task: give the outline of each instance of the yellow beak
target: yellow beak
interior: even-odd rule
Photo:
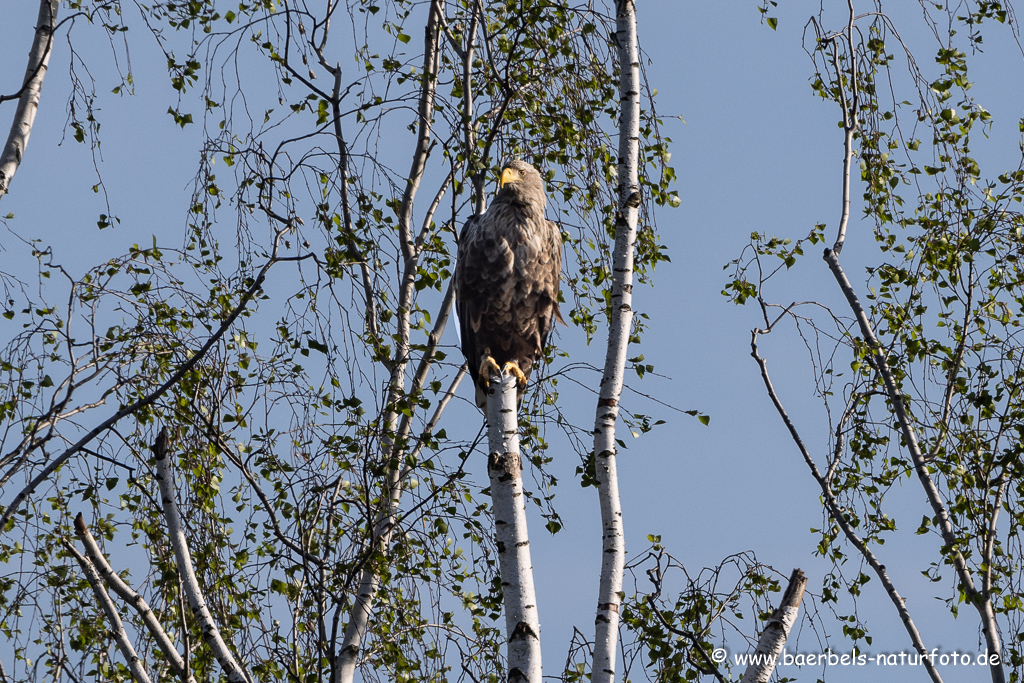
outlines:
[[[519,179],[517,172],[511,168],[505,168],[502,173],[499,183],[499,187],[503,187],[505,184],[518,181]]]

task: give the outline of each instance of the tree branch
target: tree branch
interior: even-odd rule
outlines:
[[[194,683],[194,678],[186,672],[186,664],[145,599],[124,582],[107,561],[85,522],[83,515],[79,512],[74,523],[76,533],[84,545],[88,559],[106,584],[117,594],[136,610],[177,676],[187,683]]]
[[[935,522],[941,534],[948,555],[952,560],[960,586],[967,600],[978,610],[989,653],[1002,655],[1000,637],[990,596],[979,593],[965,558],[959,549],[960,545],[941,494],[930,474],[919,444],[916,432],[907,413],[902,392],[897,386],[881,345],[874,333],[869,320],[841,266],[836,251],[826,249],[823,256],[847,300],[858,322],[863,338],[871,350],[875,369],[882,377],[889,401],[900,425],[900,429],[918,477],[934,515]],[[1003,683],[1005,678],[1000,655],[999,662],[989,663],[993,683]]]
[[[196,364],[200,362],[227,331],[260,289],[270,268],[280,260],[277,255],[282,232],[277,232],[271,256],[261,269],[250,287],[246,289],[237,305],[203,346],[178,368],[172,376],[153,392],[127,406],[121,408],[116,413],[89,432],[73,445],[57,457],[24,487],[0,516],[0,530],[5,529],[9,521],[32,492],[62,465],[79,452],[100,434],[107,430],[123,418],[151,405],[187,374]]]
[[[438,64],[439,44],[439,16],[443,11],[439,1],[431,2],[427,24],[425,28],[425,49],[423,62],[421,91],[419,101],[417,143],[402,199],[399,220],[403,255],[407,262],[415,257],[414,243],[412,235],[412,226],[413,202],[423,176],[431,146],[432,124]]]
[[[852,104],[848,101],[845,88],[840,87],[840,103],[843,115],[844,143],[842,208],[837,237],[832,249],[839,255],[843,247],[849,221],[851,176],[854,136],[859,127],[858,111],[859,105],[859,86],[856,62],[856,55],[853,44],[853,27],[855,16],[853,0],[848,0],[849,17],[846,32],[846,39],[850,57]],[[842,80],[839,62],[838,37],[833,35],[830,39],[837,79]]]
[[[905,600],[898,592],[887,573],[885,568],[863,540],[857,535],[835,497],[827,480],[822,475],[775,391],[768,372],[766,361],[760,356],[757,344],[759,330],[753,330],[751,334],[751,355],[758,364],[765,387],[772,402],[787,428],[793,440],[822,492],[822,497],[830,517],[840,528],[846,537],[872,568],[895,607],[900,617],[916,651],[922,656],[922,661],[933,683],[942,683],[942,679],[929,656],[928,651],[905,604]]]
[[[11,182],[19,167],[28,143],[38,108],[42,85],[48,68],[48,63],[51,55],[59,5],[58,0],[41,0],[33,44],[30,50],[26,74],[7,141],[0,155],[0,198],[7,194]],[[0,529],[5,528],[0,523]]]
[[[177,565],[191,609],[199,623],[203,637],[223,669],[230,683],[254,683],[248,672],[241,667],[227,646],[208,608],[196,575],[182,525],[168,452],[169,441],[166,427],[163,426],[152,448],[156,459],[157,471],[156,476],[160,489],[164,515],[168,528],[168,535],[175,554]]]
[[[106,590],[96,569],[90,561],[84,556],[71,544],[65,541],[63,545],[75,558],[79,563],[97,599],[107,618],[111,632],[118,647],[129,666],[132,676],[137,683],[152,683],[127,635],[116,607]]]

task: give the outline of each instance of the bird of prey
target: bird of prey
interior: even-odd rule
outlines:
[[[495,370],[515,375],[518,381],[517,400],[521,399],[535,361],[541,357],[555,320],[564,323],[558,305],[562,249],[561,231],[554,223],[545,219],[546,196],[543,181],[538,171],[525,161],[513,160],[503,168],[500,179],[500,189],[490,206],[483,214],[470,217],[460,235],[456,268],[456,298],[462,345],[476,389],[476,403],[485,411],[490,372]]]

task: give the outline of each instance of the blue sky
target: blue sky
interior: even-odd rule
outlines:
[[[629,443],[619,462],[629,549],[644,548],[646,534],[660,534],[671,553],[695,570],[748,548],[784,574],[799,566],[809,575],[808,591],[818,592],[829,565],[813,555],[822,516],[816,487],[770,404],[749,351],[749,330],[760,322],[754,307],[736,308],[719,294],[728,277],[721,267],[738,256],[753,230],[798,239],[818,223],[827,222],[830,239],[839,218],[842,140],[837,111],[814,97],[807,82],[813,66],[801,46],[802,28],[819,3],[782,1],[776,32],[762,24],[754,1],[663,0],[640,3],[639,26],[647,76],[657,95],[678,176],[679,208],[659,210],[658,225],[673,262],[658,267],[654,286],[636,289],[635,306],[652,317],[642,351],[662,377],[647,378],[639,387],[683,409],[697,409],[711,416],[710,426],[650,407],[645,410],[671,423]],[[39,235],[69,261],[119,253],[183,222],[197,152],[165,112],[172,99],[161,61],[148,49],[133,52],[137,96],[102,103],[103,141],[101,167],[112,202],[127,227],[97,232],[95,218],[107,209],[91,189],[95,176],[89,149],[62,137],[67,89],[67,44],[61,41],[52,60],[39,115],[24,162],[0,208],[19,232]],[[555,461],[553,471],[562,483],[556,499],[567,528],[553,538],[543,531],[540,517],[532,518],[534,558],[547,665],[560,667],[573,623],[589,630],[596,597],[600,534],[596,494],[575,484],[576,457]],[[936,538],[912,535],[925,500],[915,480],[893,493],[907,513],[899,542],[878,551],[913,612],[928,646],[977,652],[977,620],[971,611],[954,621],[935,594],[947,595],[951,581],[933,585],[920,575],[938,545]],[[1006,29],[991,31],[985,54],[974,58],[975,98],[996,116],[991,139],[976,146],[978,159],[1009,168],[1019,157],[1017,119],[1024,113],[1023,62]],[[795,336],[778,334],[761,343],[780,394],[816,455],[823,453],[825,423],[812,395],[810,368]],[[823,261],[809,252],[775,291],[777,301],[816,298],[838,305],[839,295]],[[873,580],[861,602],[861,612],[874,632],[876,653],[908,650],[910,644],[888,599]],[[0,62],[21,65],[30,40],[36,3],[2,0],[6,38],[0,46]],[[856,265],[872,257],[871,225],[854,220],[844,257],[855,285],[864,283]],[[909,43],[931,49],[914,3],[902,3],[895,17]],[[562,331],[560,341],[599,365],[603,348],[584,349],[572,328]],[[871,671],[874,681],[925,680],[924,671]],[[27,252],[2,238],[0,260],[5,269]],[[943,669],[947,682],[978,680],[980,670]],[[829,671],[829,681],[861,680],[864,671]],[[799,647],[805,653],[821,649],[808,632]],[[0,107],[0,124],[5,131],[13,106]],[[818,670],[782,673],[813,681]],[[13,90],[10,73],[0,80],[2,92]],[[922,52],[922,69],[931,69],[931,57]]]

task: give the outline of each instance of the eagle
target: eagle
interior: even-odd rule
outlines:
[[[558,305],[562,252],[561,230],[545,217],[546,195],[541,174],[531,164],[514,159],[502,169],[499,190],[489,208],[482,214],[471,217],[460,232],[456,268],[456,307],[460,323],[461,345],[476,388],[476,404],[485,411],[490,372],[495,371],[513,374],[517,379],[517,399],[520,403],[534,363],[541,356],[555,321],[564,323]]]

